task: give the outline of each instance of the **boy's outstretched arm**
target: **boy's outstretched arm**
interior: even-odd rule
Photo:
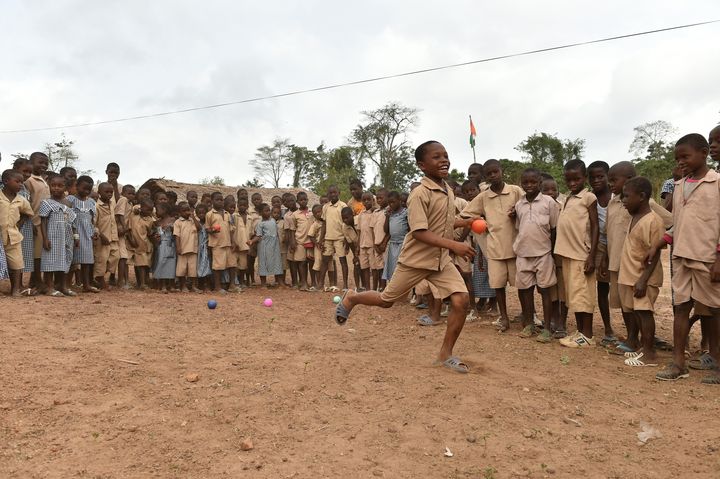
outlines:
[[[415,230],[412,234],[416,240],[432,246],[447,249],[453,252],[457,256],[462,257],[469,260],[475,257],[475,249],[466,243],[451,240],[437,234],[429,230]]]
[[[590,225],[590,234],[591,244],[589,253],[585,263],[585,273],[588,274],[592,273],[595,269],[595,257],[599,240],[599,228],[597,208],[597,201],[595,201],[586,209],[588,209]]]

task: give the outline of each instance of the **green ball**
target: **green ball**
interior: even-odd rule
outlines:
[[[335,304],[339,304],[341,302],[342,298],[339,296],[334,296],[333,301]]]

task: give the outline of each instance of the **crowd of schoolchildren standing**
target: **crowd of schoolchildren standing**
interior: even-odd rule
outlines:
[[[714,128],[707,139],[696,133],[678,140],[675,151],[678,167],[662,189],[663,206],[654,202],[651,182],[636,175],[633,164],[571,161],[564,165],[564,195],[553,177],[532,167],[523,171],[519,185],[505,184],[500,161],[471,164],[465,183],[448,182],[448,216],[457,220],[446,233],[455,242],[465,243],[476,255],[454,255],[452,259],[471,296],[464,320],[473,321],[480,315],[498,316],[495,324],[501,333],[510,329],[512,319],[521,321],[520,336],[546,343],[556,339],[566,347],[583,348],[597,343],[622,356],[629,367],[657,365],[656,349],[672,347],[655,336],[654,305],[664,280],[659,249],[671,245],[672,291],[675,317],[673,363],[656,374],[657,379],[674,380],[688,376],[686,356],[688,330],[696,320],[702,324],[702,346],[699,355],[688,362],[690,367],[712,372],[702,382],[720,384],[718,371],[720,326],[720,175],[706,165],[707,155],[720,162],[720,127]],[[354,286],[357,291],[382,291],[396,272],[408,233],[421,228],[408,218],[409,195],[424,183],[413,183],[409,194],[381,188],[369,193],[357,179],[349,183],[351,196],[347,204],[340,200],[338,187],[331,186],[318,204],[309,205],[307,193],[286,193],[265,204],[259,192],[250,196],[242,187],[235,195],[187,193],[183,202],[172,192],[151,194],[148,189],[118,184],[120,169],[114,162],[106,166],[107,181],[99,183],[68,168],[49,173],[47,155],[34,153],[3,172],[0,196],[0,279],[10,278],[12,296],[43,294],[58,297],[98,292],[112,284],[129,289],[129,268],[133,266],[138,289],[156,288],[164,292],[211,289],[220,294],[238,292],[253,285],[257,274],[263,287],[291,286],[303,291],[346,292],[350,286],[348,257],[352,258]],[[430,278],[414,285],[411,302],[427,312],[419,317],[420,324],[430,326],[442,323],[450,304]],[[516,319],[508,316],[505,286],[517,287],[522,312]],[[620,309],[627,332],[622,342],[612,329],[609,310]],[[593,336],[593,315],[597,308],[603,321],[604,335],[599,342]],[[463,220],[485,218],[488,231],[474,234]],[[567,312],[574,313],[577,330],[568,335]],[[540,315],[535,309],[535,291],[539,293]],[[23,272],[32,273],[25,286]]]

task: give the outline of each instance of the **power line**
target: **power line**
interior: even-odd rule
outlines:
[[[0,134],[36,132],[85,127],[153,118],[224,107],[292,96],[340,88],[427,73],[472,65],[548,52],[642,36],[712,24],[720,22],[720,19],[707,21],[633,33],[561,45],[463,62],[393,74],[299,90],[277,94],[251,98],[215,104],[127,117],[114,119],[47,127],[9,130],[0,130]]]

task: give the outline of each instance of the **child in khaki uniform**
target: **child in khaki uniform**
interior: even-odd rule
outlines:
[[[389,192],[385,188],[381,188],[377,192],[374,209],[372,226],[374,243],[373,247],[374,255],[371,259],[371,266],[373,280],[376,286],[374,289],[381,291],[385,286],[387,282],[382,279],[382,275],[386,257],[386,250],[389,239],[389,235],[385,232],[385,226],[387,215],[387,197]]]
[[[348,289],[348,266],[345,251],[345,247],[343,233],[343,222],[341,216],[341,212],[343,208],[348,207],[345,203],[339,200],[339,191],[337,186],[333,185],[328,188],[327,194],[329,202],[322,206],[322,216],[323,222],[320,234],[322,240],[322,258],[319,281],[319,287],[324,290],[325,273],[327,272],[329,265],[335,256],[339,256],[343,277],[343,289]],[[336,284],[334,284],[326,290],[328,291],[335,292],[339,291]]]
[[[313,222],[308,232],[309,239],[314,245],[312,252],[311,271],[312,285],[309,291],[314,292],[320,290],[320,272],[322,265],[322,241],[321,234],[324,221],[322,219],[322,206],[317,204],[312,207]],[[330,262],[327,273],[330,278],[331,283],[336,283],[335,261]]]
[[[178,204],[179,217],[175,222],[173,226],[173,234],[175,238],[177,263],[176,261],[176,275],[180,283],[181,291],[187,292],[187,278],[191,280],[191,290],[198,293],[197,282],[198,244],[198,232],[202,226],[193,213],[193,210],[187,202],[182,202]]]
[[[252,236],[250,230],[252,223],[252,218],[248,211],[248,203],[247,196],[243,197],[239,197],[237,204],[237,212],[233,215],[235,226],[233,238],[233,247],[236,251],[237,257],[237,267],[241,285],[249,286],[247,279],[248,261],[248,253],[250,249],[248,242]]]
[[[642,333],[642,352],[634,353],[624,361],[626,365],[639,367],[646,366],[655,366],[656,355],[654,346],[655,336],[654,304],[663,281],[663,272],[660,260],[660,250],[655,254],[648,264],[645,260],[647,252],[655,244],[662,240],[665,230],[662,219],[652,211],[649,202],[652,192],[652,186],[647,178],[635,177],[626,182],[623,189],[623,203],[628,212],[632,216],[623,245],[618,280],[619,294],[623,313],[632,316]]]
[[[371,192],[364,192],[362,198],[364,209],[356,216],[357,228],[359,232],[359,248],[358,257],[356,264],[360,269],[361,273],[362,285],[361,291],[369,289],[377,290],[377,283],[371,280],[371,267],[374,263],[376,253],[374,247],[374,231],[373,226],[375,222],[374,212],[372,207],[374,198]]]
[[[632,217],[623,204],[623,187],[628,180],[637,176],[634,165],[628,161],[615,163],[609,170],[608,178],[611,191],[614,195],[607,207],[606,231],[607,237],[607,253],[597,267],[608,270],[610,280],[609,301],[610,308],[617,309],[622,309],[619,292],[618,281],[623,248]],[[627,339],[613,346],[612,351],[616,354],[632,353],[640,349],[638,323],[633,315],[623,311],[622,315],[627,331]],[[652,211],[662,219],[665,229],[672,227],[672,214],[650,198],[649,205]]]
[[[577,332],[560,340],[561,345],[575,348],[593,345],[592,320],[597,298],[595,271],[595,256],[599,237],[597,207],[597,201],[595,195],[585,188],[586,176],[585,164],[580,160],[570,160],[564,167],[565,180],[569,191],[558,220],[554,253],[562,257],[564,281],[569,309],[575,313],[577,324]]]
[[[558,255],[553,253],[553,258],[555,266],[556,284],[550,288],[550,296],[553,312],[552,311],[551,327],[552,337],[556,339],[561,339],[567,336],[566,329],[567,316],[566,295],[562,270],[562,258]],[[542,194],[553,198],[558,208],[559,213],[562,209],[562,204],[558,199],[559,195],[557,183],[550,175],[546,175],[550,177],[544,179],[542,183],[541,190]]]
[[[118,234],[116,218],[112,202],[113,192],[113,186],[108,183],[101,183],[98,187],[98,191],[99,199],[96,205],[96,227],[99,234],[93,249],[95,256],[94,276],[102,289],[107,289],[105,278],[106,273],[113,273],[117,268],[119,257]]]
[[[469,226],[470,220],[455,221],[454,194],[445,181],[448,175],[450,163],[445,149],[439,142],[432,141],[421,144],[415,151],[416,163],[425,175],[420,186],[413,190],[408,200],[408,218],[410,232],[404,243],[396,269],[384,292],[370,291],[360,293],[346,292],[342,300],[336,307],[335,318],[339,324],[344,324],[355,306],[360,304],[388,308],[398,301],[406,297],[408,293],[419,281],[426,279],[436,287],[441,298],[449,297],[452,306],[443,343],[438,356],[438,362],[446,367],[458,372],[467,373],[469,368],[461,359],[453,355],[453,348],[463,327],[468,300],[467,288],[449,256],[449,249],[456,255],[471,257],[476,253],[466,244],[452,240],[454,227]]]
[[[224,201],[223,194],[219,192],[214,192],[211,196],[213,208],[207,213],[205,226],[209,229],[209,236],[208,245],[212,252],[212,267],[214,279],[214,291],[222,293],[228,292],[222,288],[222,272],[229,269],[230,274],[229,290],[235,292],[239,291],[234,283],[237,269],[236,268],[237,262],[233,261],[232,250],[232,231],[230,221],[230,214],[224,210]]]
[[[498,329],[502,332],[509,329],[509,320],[507,312],[505,286],[509,284],[514,287],[516,278],[515,255],[512,246],[516,236],[517,230],[511,213],[516,203],[525,194],[520,186],[504,184],[500,163],[496,160],[488,160],[483,168],[486,179],[490,182],[490,188],[482,192],[471,201],[462,213],[463,218],[482,216],[487,220],[488,227],[487,234],[487,249],[486,254],[488,261],[489,284],[496,292],[497,301],[501,316]]]
[[[23,183],[23,176],[20,172],[13,170],[5,170],[2,175],[3,190],[0,191],[0,232],[10,275],[12,296],[20,296],[20,288],[24,263],[21,244],[23,237],[17,225],[26,221],[30,221],[34,214],[30,202],[19,194]]]
[[[135,188],[131,185],[124,185],[121,191],[121,195],[117,202],[115,209],[115,216],[119,219],[118,238],[119,255],[118,270],[118,287],[125,289],[129,288],[128,281],[128,261],[130,256],[126,238],[129,227],[129,220],[132,207],[132,203],[135,197]]]
[[[308,248],[310,242],[309,237],[309,232],[313,223],[313,217],[308,207],[308,199],[307,194],[300,191],[297,195],[298,208],[289,216],[289,222],[288,226],[290,233],[288,237],[289,243],[288,250],[292,262],[296,263],[298,270],[299,291],[307,291],[310,287],[308,280],[308,260],[311,249]]]
[[[31,154],[29,159],[32,166],[32,175],[25,181],[25,185],[30,195],[30,200],[34,215],[32,220],[34,235],[33,255],[34,257],[34,269],[31,280],[32,285],[40,291],[44,291],[44,284],[41,279],[41,262],[40,260],[43,248],[43,232],[41,227],[41,219],[39,213],[39,207],[43,200],[50,198],[50,192],[49,187],[42,175],[47,171],[49,160],[46,154],[39,152],[35,152]]]
[[[656,379],[669,381],[689,377],[685,362],[685,352],[690,325],[689,316],[694,303],[699,303],[707,307],[714,319],[708,329],[710,355],[714,362],[714,369],[710,370],[710,374],[702,379],[702,383],[720,385],[720,371],[717,366],[720,362],[720,353],[718,327],[720,323],[720,207],[720,174],[709,168],[706,162],[709,151],[708,141],[700,134],[690,134],[681,138],[675,145],[675,159],[686,177],[675,182],[673,197],[673,229],[667,232],[663,238],[648,251],[648,258],[654,257],[658,249],[667,244],[673,244],[673,275],[672,282],[675,298],[673,337],[674,345],[672,363],[656,374]]]

